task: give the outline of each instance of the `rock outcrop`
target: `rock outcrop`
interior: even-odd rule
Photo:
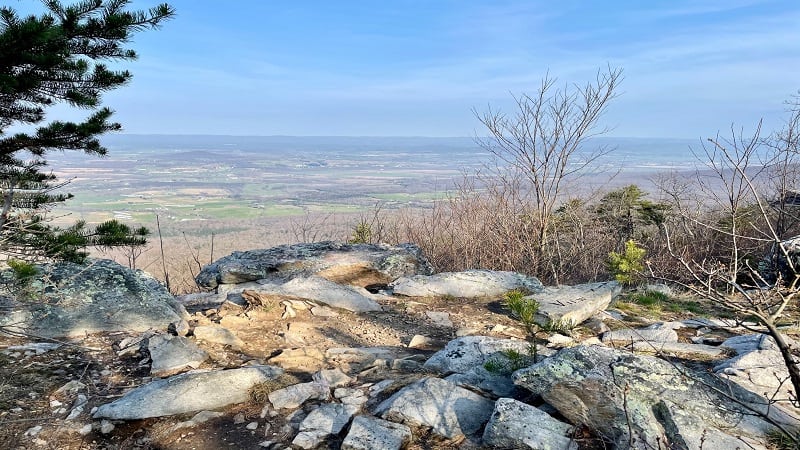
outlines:
[[[89,261],[82,265],[64,262],[43,265],[38,267],[40,274],[31,286],[32,291],[42,296],[35,302],[16,302],[12,313],[0,318],[0,325],[12,325],[33,334],[46,337],[60,337],[85,335],[90,333],[123,331],[130,332],[144,331],[150,329],[166,329],[170,323],[188,318],[186,311],[157,280],[144,272],[129,269],[109,260],[99,259]]]
[[[371,244],[346,244],[334,242],[321,242],[279,246],[274,248],[233,253],[203,268],[196,278],[197,285],[210,290],[221,284],[236,284],[270,278],[287,280],[294,277],[317,275],[337,283],[364,286],[375,284],[385,284],[403,276],[419,274],[428,274],[432,272],[430,265],[417,246],[410,244],[394,246]]]
[[[501,296],[510,290],[521,290],[531,293],[539,292],[544,288],[538,279],[514,272],[483,270],[468,270],[461,272],[448,272],[431,275],[418,275],[400,278],[394,281],[390,286],[394,294],[409,297],[426,297],[445,296],[475,298]]]
[[[763,397],[756,396],[734,384],[657,358],[595,345],[569,348],[531,367],[516,372],[513,377],[517,384],[540,396],[573,424],[587,426],[614,443],[617,448],[647,449],[652,448],[683,448],[728,449],[740,447],[765,449],[764,436],[773,426],[751,412],[758,411],[781,423],[796,424],[793,419],[777,410],[770,410]],[[736,403],[725,395],[737,398]]]

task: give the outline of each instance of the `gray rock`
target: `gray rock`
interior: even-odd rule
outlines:
[[[421,349],[431,350],[441,346],[436,340],[429,337],[417,334],[413,336],[407,346],[408,348]]]
[[[327,369],[318,371],[312,375],[312,380],[320,384],[329,386],[329,387],[333,388],[347,385],[353,381],[353,379],[338,369]]]
[[[725,341],[721,346],[736,351],[738,355],[715,366],[712,370],[721,377],[733,382],[749,391],[778,401],[776,406],[781,407],[790,414],[800,418],[800,410],[793,407],[791,399],[796,398],[792,385],[789,381],[789,374],[782,356],[775,342],[771,337],[760,334],[750,334],[731,338]]]
[[[114,424],[107,420],[102,420],[100,426],[100,430],[101,434],[108,434],[112,432],[115,428]]]
[[[187,338],[169,335],[156,335],[148,339],[148,349],[152,361],[151,364],[150,374],[154,376],[161,377],[169,376],[190,369],[196,369],[208,358],[208,354]]]
[[[496,448],[548,450],[574,450],[578,448],[576,443],[570,437],[574,431],[574,427],[553,418],[542,410],[510,398],[501,398],[496,401],[494,411],[484,431],[483,438],[483,443]]]
[[[539,292],[544,288],[538,279],[514,272],[482,270],[475,269],[461,272],[445,272],[429,276],[421,275],[400,278],[389,285],[395,294],[410,297],[422,297],[447,296],[473,298],[500,296],[511,290],[520,289],[532,292]]]
[[[323,384],[315,382],[307,382],[293,385],[271,392],[268,397],[273,406],[277,409],[296,409],[309,399],[328,400],[330,393],[329,387]]]
[[[104,418],[114,420],[134,420],[217,409],[233,404],[249,401],[249,390],[255,385],[272,379],[282,374],[282,369],[271,366],[254,366],[245,368],[194,373],[187,373],[150,382],[131,391],[113,402],[100,406],[92,417],[96,419]]]
[[[367,296],[368,292],[362,288],[342,285],[317,276],[312,276],[307,278],[294,278],[281,286],[279,291],[288,295],[311,300],[334,307],[354,312],[362,312],[377,311],[381,309],[379,304]]]
[[[530,343],[521,340],[505,339],[483,336],[465,336],[451,341],[441,350],[432,355],[424,365],[426,369],[433,370],[446,375],[453,373],[468,373],[473,367],[481,366],[494,356],[503,352],[511,351],[528,356],[531,350]],[[540,347],[540,354],[544,356],[555,353],[555,351]]]
[[[550,323],[563,324],[570,326],[578,325],[606,308],[616,296],[621,293],[621,288],[617,282],[607,282],[591,283],[572,286],[546,287],[543,292],[530,296],[541,304],[534,320],[541,325],[546,325]]]
[[[399,424],[368,416],[358,416],[353,419],[350,429],[341,446],[341,450],[398,450],[402,448],[411,440],[412,434],[410,428],[402,424]]]
[[[203,310],[217,307],[224,303],[227,299],[226,295],[214,292],[202,292],[198,293],[194,293],[179,295],[175,297],[177,301],[185,307],[193,311],[199,310]]]
[[[300,425],[299,431],[292,444],[307,450],[316,447],[331,436],[340,433],[359,408],[351,405],[335,404],[325,404],[310,412]]]
[[[767,405],[765,399],[707,373],[693,373],[687,368],[654,357],[633,354],[625,351],[599,346],[579,346],[564,350],[536,365],[516,372],[513,377],[517,384],[540,396],[569,421],[577,425],[585,425],[615,442],[618,448],[694,448],[713,449],[748,448],[743,441],[755,448],[764,449],[765,433],[772,427],[764,420],[751,414],[749,408],[767,414],[779,423],[796,424],[795,420],[778,410]],[[731,401],[722,393],[730,393],[747,407]]]
[[[39,336],[56,337],[82,336],[93,333],[122,331],[127,332],[138,332],[150,329],[166,330],[170,323],[189,317],[185,310],[159,282],[144,272],[131,270],[111,260],[89,260],[85,265],[63,262],[48,264],[39,267],[40,275],[33,283],[33,289],[43,296],[38,302],[15,302],[8,314],[0,315],[0,325],[14,325],[18,328]]]
[[[607,332],[603,334],[602,339],[603,343],[615,343],[628,344],[634,342],[645,341],[655,343],[674,343],[678,341],[678,336],[676,331],[669,325],[655,324],[646,328],[634,329],[627,328]]]
[[[494,373],[487,370],[482,366],[475,366],[465,373],[455,373],[448,376],[445,379],[457,385],[468,388],[474,391],[478,391],[485,393],[494,398],[511,396],[517,388],[511,379],[510,372],[506,374]]]
[[[311,276],[307,277],[296,277],[284,283],[280,283],[263,280],[255,284],[247,283],[245,288],[244,285],[224,286],[230,295],[247,290],[257,294],[295,299],[294,303],[288,300],[282,302],[285,309],[285,318],[296,317],[295,303],[305,303],[296,301],[297,298],[308,300],[338,308],[360,313],[381,310],[380,305],[369,297],[369,292],[362,288],[336,283],[319,276]]]
[[[487,422],[493,411],[493,402],[487,399],[447,381],[437,378],[426,378],[405,387],[377,406],[375,413],[388,420],[410,424],[431,427],[435,433],[451,439],[475,433]]]
[[[234,349],[241,349],[245,343],[229,330],[223,327],[212,325],[206,326],[197,326],[194,330],[194,337],[198,340],[224,345],[228,345]]]
[[[336,282],[346,282],[363,286],[358,279],[369,280],[366,284],[382,282],[386,283],[402,276],[431,273],[432,269],[419,248],[412,244],[404,244],[396,246],[363,244],[348,244],[332,242],[321,242],[287,245],[266,249],[232,253],[203,268],[196,278],[197,285],[209,289],[221,284],[237,284],[272,277],[287,278],[318,274]]]
[[[554,333],[546,337],[548,347],[560,348],[562,347],[569,346],[575,343],[575,341],[572,337],[568,336],[558,333]]]
[[[766,350],[777,351],[778,349],[777,345],[772,337],[764,334],[757,333],[755,334],[750,334],[735,336],[725,340],[720,346],[735,351],[735,353],[740,355],[756,351]]]
[[[338,388],[334,390],[334,397],[339,400],[342,404],[353,405],[359,407],[366,403],[368,401],[368,397],[366,395],[363,390],[359,389],[351,388]]]

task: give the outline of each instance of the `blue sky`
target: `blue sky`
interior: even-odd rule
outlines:
[[[130,85],[106,96],[106,103],[117,111],[117,118],[129,133],[270,135],[470,136],[483,133],[471,109],[510,108],[511,93],[534,92],[546,72],[564,82],[585,83],[607,64],[625,70],[619,96],[612,104],[602,123],[613,127],[612,136],[698,138],[735,126],[750,129],[763,117],[768,130],[780,126],[784,113],[784,101],[800,89],[800,2],[796,0],[614,0],[602,1],[432,0],[354,1],[172,0],[179,15],[160,30],[138,35],[133,44],[141,58],[130,66],[135,78]],[[135,0],[134,7],[153,6],[154,0]]]

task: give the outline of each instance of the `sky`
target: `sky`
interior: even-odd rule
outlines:
[[[624,79],[601,124],[611,128],[610,136],[700,138],[735,129],[752,130],[761,118],[767,131],[781,127],[785,117],[786,103],[800,88],[800,0],[557,0],[428,0],[354,1],[172,0],[178,15],[159,30],[140,33],[131,44],[141,57],[125,66],[135,74],[132,83],[104,97],[128,133],[175,134],[363,136],[472,136],[485,134],[474,113],[493,108],[513,114],[512,95],[534,94],[545,74],[557,78],[560,88],[586,83],[607,67],[623,69]],[[134,0],[133,7],[153,7],[155,0]]]

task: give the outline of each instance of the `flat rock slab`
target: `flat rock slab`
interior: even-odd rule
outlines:
[[[152,360],[150,373],[154,376],[161,377],[169,376],[190,369],[196,369],[208,358],[208,354],[197,346],[194,342],[184,337],[168,335],[156,335],[148,339],[148,351]]]
[[[210,290],[220,284],[234,284],[274,277],[285,279],[301,276],[320,275],[334,282],[361,286],[380,283],[387,283],[399,277],[417,274],[431,274],[432,268],[417,246],[410,244],[394,246],[366,244],[350,244],[330,242],[323,242],[286,245],[265,249],[235,252],[203,268],[196,278],[197,285]]]
[[[101,405],[93,415],[93,419],[134,420],[217,409],[233,404],[249,401],[249,390],[257,384],[273,379],[283,373],[282,369],[271,366],[255,366],[244,368],[194,373],[187,373],[154,381],[133,390],[111,403]]]
[[[599,312],[605,310],[614,298],[621,293],[621,287],[617,282],[606,282],[592,283],[570,286],[546,287],[541,293],[530,296],[540,304],[535,320],[539,325],[560,324],[578,325]]]
[[[439,378],[427,378],[405,387],[377,406],[375,413],[388,420],[410,424],[431,427],[435,433],[451,439],[477,432],[488,420],[494,408],[494,402]]]
[[[713,449],[752,448],[764,449],[765,433],[773,427],[764,420],[751,414],[749,407],[771,416],[777,422],[795,426],[798,422],[776,408],[769,406],[767,400],[706,372],[693,372],[688,368],[653,357],[595,345],[569,348],[531,367],[515,372],[512,377],[518,385],[540,396],[570,422],[577,425],[585,425],[602,435],[615,438],[615,448],[630,448],[643,449],[672,447]],[[734,403],[723,393],[728,393],[738,400]]]
[[[501,398],[496,401],[494,411],[484,431],[483,438],[483,444],[498,448],[504,448],[546,450],[576,450],[578,447],[571,437],[575,427],[553,418],[543,411],[537,408],[510,398]]]
[[[429,370],[433,370],[445,375],[455,373],[466,373],[477,366],[482,366],[491,359],[505,352],[515,352],[522,356],[531,356],[531,344],[526,341],[510,339],[505,339],[486,336],[466,336],[450,341],[444,348],[433,355],[425,362],[424,367]],[[555,353],[555,351],[540,346],[538,350],[542,356]]]
[[[477,269],[460,272],[446,272],[428,276],[424,275],[418,275],[400,278],[389,285],[394,294],[409,297],[425,297],[448,296],[468,298],[477,298],[502,296],[509,291],[517,289],[535,293],[540,291],[544,288],[538,279],[514,272],[482,270]]]
[[[358,416],[353,419],[350,429],[341,446],[341,450],[398,450],[404,447],[410,440],[412,436],[410,428],[405,425],[367,416]]]
[[[725,349],[713,346],[700,344],[693,344],[678,342],[657,342],[640,341],[633,343],[632,349],[638,352],[651,353],[664,353],[683,357],[691,359],[701,359],[703,360],[723,357],[726,354]]]
[[[42,299],[34,303],[14,303],[11,311],[0,316],[0,325],[12,325],[18,329],[43,337],[59,337],[84,336],[91,333],[120,331],[131,332],[140,332],[152,329],[166,330],[170,323],[189,318],[185,310],[157,280],[144,272],[131,270],[113,261],[100,259],[92,260],[83,265],[65,262],[49,264],[38,267],[39,273],[31,288],[42,295]]]
[[[602,339],[603,343],[621,343],[623,344],[643,341],[657,343],[676,343],[678,340],[677,332],[671,327],[660,324],[655,324],[649,327],[636,329],[621,329],[607,332],[603,334]]]

